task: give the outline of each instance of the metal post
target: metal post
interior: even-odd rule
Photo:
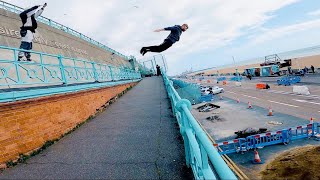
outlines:
[[[72,58],[74,64],[74,68],[76,77],[75,77],[78,82],[79,80],[79,76],[78,75],[76,62],[75,58]]]
[[[14,48],[13,52],[14,50],[14,59],[15,61],[14,62],[17,75],[17,79],[18,83],[21,83],[21,77],[19,69],[19,62],[17,61],[18,59],[16,50]]]
[[[94,62],[92,62],[91,61],[93,70],[95,82],[99,82],[98,76],[97,73],[95,66],[96,63]]]
[[[42,64],[44,64],[43,61],[43,55],[44,54],[40,53],[40,63],[41,67],[44,80],[45,84],[47,81],[47,79],[45,73],[44,65]]]
[[[109,66],[110,72],[111,80],[114,81],[114,78],[112,68],[113,67]]]
[[[238,69],[236,67],[234,56],[232,56],[235,68],[237,77],[238,80],[236,81],[240,82],[240,77],[239,76]]]
[[[62,80],[63,84],[67,84],[67,80],[65,75],[65,71],[62,61],[63,58],[62,55],[58,55],[59,64]]]

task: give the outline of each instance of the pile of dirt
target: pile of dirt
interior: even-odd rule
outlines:
[[[261,172],[262,178],[266,180],[273,179],[302,179],[306,180],[311,179],[320,179],[320,173],[319,169],[320,165],[320,146],[308,146],[306,147],[293,149],[288,152],[283,153],[275,158],[275,160],[268,164],[265,169]]]

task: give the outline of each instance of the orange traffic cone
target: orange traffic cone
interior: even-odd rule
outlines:
[[[311,116],[310,120],[310,124],[313,124],[313,118]]]
[[[253,108],[250,102],[248,102],[248,109],[252,109]]]
[[[254,160],[252,160],[252,163],[255,164],[262,164],[263,163],[259,156],[258,151],[256,150],[254,150]]]
[[[273,116],[273,111],[271,107],[269,107],[269,111],[268,116]]]
[[[240,99],[238,98],[236,102],[239,103],[240,103]]]

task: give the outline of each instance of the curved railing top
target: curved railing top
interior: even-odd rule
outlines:
[[[194,174],[195,179],[228,179],[232,180],[237,178],[228,166],[224,161],[207,136],[207,135],[198,122],[193,116],[190,111],[191,105],[190,101],[181,98],[173,86],[173,82],[169,80],[165,73],[162,72],[164,81],[169,97],[171,101],[172,109],[174,115],[177,119],[179,124],[181,134],[182,134],[184,141],[186,156],[186,162],[187,166],[191,166]]]
[[[88,42],[106,50],[119,56],[127,60],[131,59],[130,58],[118,52],[99,42],[87,36],[86,36],[79,32],[61,24],[45,17],[39,15],[38,20],[39,21],[54,28],[62,30],[70,34]],[[15,5],[5,2],[0,0],[0,8],[7,10],[8,10],[11,12],[19,14],[20,13],[24,11],[24,9]]]

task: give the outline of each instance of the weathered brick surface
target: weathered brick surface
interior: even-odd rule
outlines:
[[[65,94],[27,100],[10,103],[0,103],[0,165],[10,160],[16,160],[20,154],[25,154],[41,147],[46,141],[55,139],[74,128],[78,124],[84,121],[96,113],[97,109],[98,109],[111,99],[131,86],[133,86],[137,83],[128,84],[111,87]]]

